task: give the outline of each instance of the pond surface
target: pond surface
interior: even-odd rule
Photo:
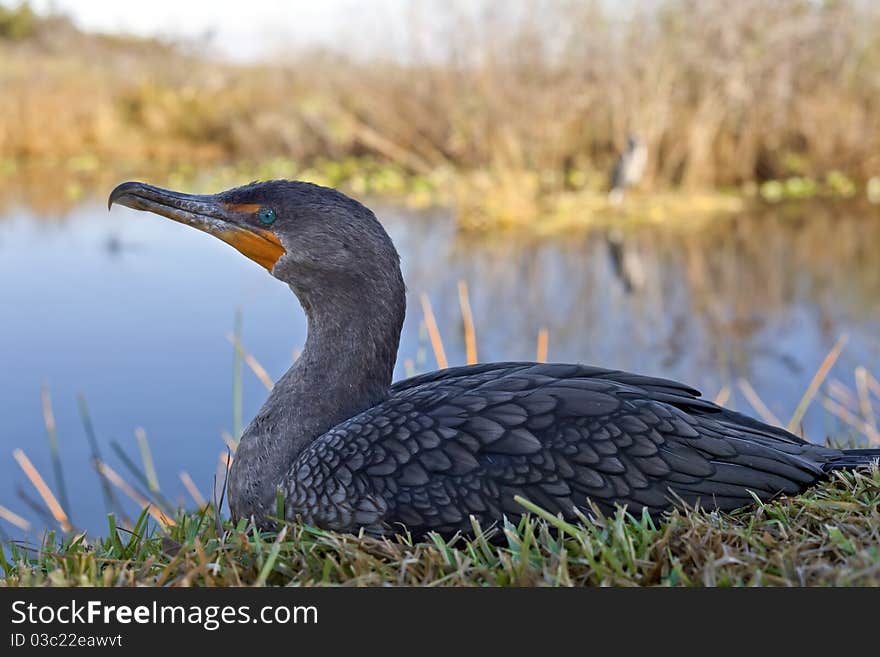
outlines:
[[[842,333],[849,339],[830,376],[852,389],[854,368],[861,365],[880,373],[880,300],[880,218],[876,209],[846,210],[811,206],[721,220],[700,231],[646,228],[628,233],[593,232],[540,242],[501,236],[469,241],[457,235],[450,217],[441,212],[421,213],[375,205],[402,256],[410,303],[395,376],[406,376],[405,358],[418,371],[437,367],[423,327],[419,294],[428,293],[451,365],[466,361],[457,281],[468,281],[480,360],[535,359],[538,331],[548,329],[550,361],[577,361],[682,379],[713,397],[726,385],[733,393],[728,404],[753,413],[736,381],[745,378],[782,422],[787,421],[822,359]],[[220,242],[194,230],[151,215],[116,207],[111,215],[97,200],[60,215],[37,216],[27,209],[6,209],[0,220],[0,503],[31,520],[38,529],[48,524],[19,495],[39,498],[11,455],[14,448],[22,448],[52,488],[56,490],[41,406],[42,385],[51,391],[71,515],[76,525],[97,531],[106,527],[104,502],[77,407],[77,394],[85,395],[104,459],[137,486],[110,445],[113,440],[139,463],[135,428],[145,429],[165,497],[193,505],[178,475],[186,472],[208,497],[224,444],[220,433],[233,431],[233,350],[227,338],[239,308],[243,316],[243,343],[274,379],[282,375],[305,338],[305,317],[288,288]],[[859,436],[814,402],[802,425],[810,438],[820,442],[826,435]],[[264,401],[266,390],[246,366],[243,377],[243,416],[246,423]]]

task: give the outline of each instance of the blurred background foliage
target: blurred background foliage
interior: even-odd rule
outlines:
[[[138,37],[83,33],[61,15],[38,16],[27,4],[0,8],[0,172],[9,175],[34,167],[57,168],[86,180],[112,163],[117,172],[157,169],[183,177],[223,166],[260,177],[298,175],[364,192],[413,194],[472,207],[473,213],[510,222],[527,222],[572,192],[604,192],[608,175],[629,134],[638,134],[650,153],[642,190],[744,190],[771,199],[880,193],[880,12],[873,4],[852,0],[783,2],[667,0],[636,7],[623,18],[604,2],[527,1],[484,4],[478,12],[434,1],[416,5],[406,52],[390,53],[377,46],[369,56],[347,54],[342,50],[296,49],[263,63],[236,63],[200,53],[198,43],[176,44]]]

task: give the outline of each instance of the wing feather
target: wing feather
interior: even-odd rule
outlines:
[[[401,523],[414,532],[469,530],[471,514],[485,526],[524,511],[513,499],[518,494],[554,513],[573,519],[575,506],[586,512],[589,498],[607,510],[615,504],[627,504],[635,511],[662,512],[681,502],[730,509],[750,503],[752,490],[760,499],[797,491],[822,476],[821,465],[828,452],[779,429],[716,406],[692,388],[673,381],[594,367],[513,362],[451,368],[396,382],[386,400],[328,431],[299,456],[286,480],[288,512],[330,529],[352,530],[362,526],[377,533],[392,531]]]

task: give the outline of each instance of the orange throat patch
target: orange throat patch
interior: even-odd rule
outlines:
[[[216,236],[227,243],[252,260],[271,272],[278,259],[286,252],[278,237],[272,231],[256,229],[249,230],[236,228],[223,231]]]

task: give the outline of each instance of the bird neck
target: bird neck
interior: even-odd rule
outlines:
[[[399,285],[386,286],[381,296],[370,295],[368,288],[346,298],[332,295],[319,300],[299,298],[308,317],[308,335],[302,354],[284,376],[277,382],[264,405],[243,434],[236,453],[230,480],[230,503],[238,517],[273,509],[276,487],[283,481],[297,457],[316,439],[338,424],[387,398],[391,382],[405,309],[404,285],[398,273]]]
[[[297,416],[309,422],[297,438],[299,451],[329,428],[386,398],[392,379],[402,324],[403,310],[399,315],[363,308],[372,304],[368,302],[328,308],[310,309],[308,313],[308,335],[302,353],[283,379],[289,388],[279,390],[283,410],[294,404],[299,407]]]

